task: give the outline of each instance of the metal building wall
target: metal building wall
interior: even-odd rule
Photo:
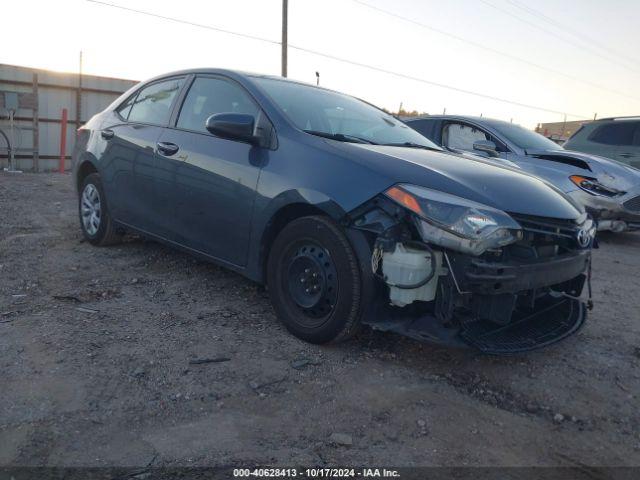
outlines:
[[[38,101],[37,122],[37,136],[29,129],[34,125],[32,109],[20,109],[16,114],[16,124],[25,129],[20,131],[16,143],[19,148],[15,153],[19,169],[27,171],[46,171],[59,169],[62,109],[66,108],[68,112],[67,139],[65,169],[71,169],[71,153],[73,149],[76,129],[94,115],[102,110],[125,91],[138,82],[130,80],[66,73],[61,73],[10,65],[0,64],[0,91],[8,91],[30,93],[37,90]],[[3,140],[0,137],[0,168],[7,166],[8,158]],[[0,107],[0,128],[8,134],[9,124],[4,111]],[[38,143],[37,153],[33,154],[34,140]],[[76,113],[80,105],[80,118]],[[34,78],[38,83],[34,89]]]

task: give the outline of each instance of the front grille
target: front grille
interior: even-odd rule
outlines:
[[[624,207],[629,210],[635,212],[640,212],[640,195],[637,196],[632,198],[623,203]]]
[[[581,223],[571,220],[567,220],[517,215],[512,216],[523,228],[523,238],[514,244],[505,247],[505,251],[511,258],[526,259],[532,259],[551,258],[565,253],[572,252],[580,248],[576,240],[579,230],[585,227],[585,222],[592,222],[584,219]]]

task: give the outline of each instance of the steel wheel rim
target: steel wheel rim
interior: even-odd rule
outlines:
[[[101,217],[101,202],[100,195],[95,185],[88,183],[85,187],[82,193],[81,200],[81,216],[84,229],[89,235],[94,236],[98,231],[100,227]]]
[[[312,242],[302,242],[291,249],[284,266],[284,287],[288,294],[292,304],[299,311],[298,321],[308,327],[318,326],[325,322],[336,306],[338,293],[338,282],[337,273],[332,259],[327,250]]]

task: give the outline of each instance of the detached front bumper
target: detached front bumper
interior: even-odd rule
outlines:
[[[587,305],[580,297],[587,279],[591,250],[581,250],[572,254],[550,259],[527,262],[492,262],[449,251],[443,252],[448,274],[440,278],[438,293],[432,306],[414,304],[400,309],[379,300],[365,320],[372,328],[399,333],[419,340],[451,346],[476,348],[484,353],[504,355],[520,353],[544,347],[562,340],[579,330],[586,320]],[[386,292],[381,291],[378,299],[383,299]]]
[[[479,256],[422,239],[414,217],[404,217],[387,208],[382,198],[372,206],[365,204],[360,211],[354,212],[352,226],[367,239],[357,244],[365,275],[363,279],[369,293],[365,293],[367,308],[362,322],[376,329],[394,332],[420,340],[450,346],[471,347],[490,354],[513,354],[540,348],[559,341],[576,332],[585,322],[588,303],[580,298],[590,276],[591,246],[594,233],[593,224],[587,217],[571,220],[513,215],[523,231],[517,240],[499,248],[487,249]],[[589,235],[587,243],[583,242],[585,232]]]
[[[594,219],[597,223],[599,231],[610,231],[619,232],[640,229],[640,192],[627,193],[624,196],[611,198],[607,197],[594,195],[582,190],[576,190],[567,194],[575,200],[575,201],[584,206],[586,210]]]
[[[558,297],[546,297],[538,303],[538,308],[527,311],[517,311],[512,321],[504,325],[497,324],[493,321],[466,316],[460,317],[460,326],[443,325],[438,317],[430,313],[417,314],[384,305],[378,312],[378,320],[365,322],[375,329],[397,333],[417,340],[451,347],[476,349],[485,354],[498,355],[511,355],[524,353],[546,347],[559,342],[574,334],[582,328],[587,318],[587,308],[584,302],[577,299]]]

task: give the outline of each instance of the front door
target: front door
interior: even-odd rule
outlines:
[[[489,154],[478,150],[475,150],[473,146],[475,142],[487,140],[492,141],[496,146],[496,150],[501,158],[505,158],[506,149],[494,136],[480,128],[466,123],[450,121],[446,121],[442,128],[442,145],[454,151],[471,153],[489,158]]]
[[[260,169],[269,150],[241,142],[215,137],[206,130],[205,123],[209,116],[220,113],[242,113],[258,117],[260,109],[242,86],[231,80],[218,76],[196,76],[190,86],[177,118],[175,126],[164,129],[159,139],[159,144],[178,147],[171,157],[175,159],[175,184],[166,190],[166,198],[160,199],[161,203],[173,202],[172,226],[176,241],[190,248],[236,265],[244,265],[246,261],[253,205]]]

